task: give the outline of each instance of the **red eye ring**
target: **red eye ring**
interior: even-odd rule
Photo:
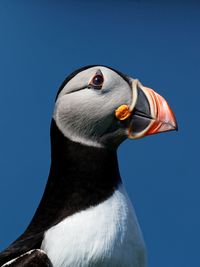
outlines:
[[[90,83],[89,82],[89,86],[95,89],[101,89],[103,85],[104,81],[104,79],[103,75],[100,70],[99,70],[92,79]]]

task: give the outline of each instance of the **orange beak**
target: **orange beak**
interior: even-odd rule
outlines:
[[[178,129],[176,119],[173,113],[166,100],[152,89],[145,87],[137,80],[137,99],[133,108],[132,113],[130,117],[130,123],[128,133],[129,138],[135,139],[140,138],[145,136],[162,132],[170,131]]]

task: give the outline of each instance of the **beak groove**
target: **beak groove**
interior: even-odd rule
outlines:
[[[151,126],[145,135],[158,133],[160,132],[164,132],[168,131],[177,130],[177,124],[176,119],[173,112],[165,99],[160,95],[153,90],[149,88],[145,88],[146,90],[151,96],[153,100],[154,106],[151,108],[154,109],[155,117],[154,116],[153,122]]]
[[[138,80],[133,80],[137,82],[137,101],[136,101],[133,109],[128,132],[129,138],[133,139],[137,139],[148,135],[175,130],[178,130],[177,122],[173,112],[165,99],[160,95],[153,90],[149,88],[143,86]],[[135,87],[135,83],[134,84]]]

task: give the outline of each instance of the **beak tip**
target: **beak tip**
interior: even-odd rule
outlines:
[[[178,129],[178,125],[176,121],[172,123],[167,123],[168,127],[169,127],[169,131],[174,131],[178,132],[179,128]],[[166,130],[167,132],[167,129]]]
[[[172,119],[174,130],[178,132],[179,129],[177,121],[175,116],[173,112],[172,115],[173,113],[173,119]]]

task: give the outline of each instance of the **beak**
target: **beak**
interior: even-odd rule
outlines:
[[[137,80],[132,80],[132,91],[137,97],[134,96],[133,103],[130,107],[131,111],[128,133],[129,138],[133,139],[137,139],[148,135],[175,130],[178,130],[176,119],[173,113],[166,100],[152,89],[145,87]]]

